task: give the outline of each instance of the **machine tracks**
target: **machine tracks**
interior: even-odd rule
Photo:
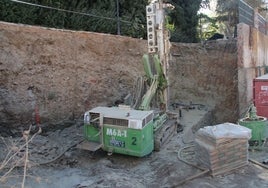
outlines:
[[[177,133],[177,129],[178,123],[176,119],[168,119],[160,129],[155,132],[154,143],[154,150],[156,151],[160,151],[161,147],[165,144]]]

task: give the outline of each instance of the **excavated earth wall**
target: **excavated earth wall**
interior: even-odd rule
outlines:
[[[184,44],[178,43],[172,45],[171,52],[172,55],[170,65],[170,74],[171,72],[170,80],[171,92],[170,96],[172,102],[183,101],[188,101],[188,103],[200,103],[211,109],[215,123],[220,123],[228,121],[231,122],[236,122],[238,118],[238,93],[237,60],[237,53],[236,40],[227,40],[207,41],[203,44]]]
[[[0,22],[0,131],[2,135],[12,134],[30,124],[36,124],[40,115],[40,123],[47,126],[64,125],[81,118],[86,110],[99,105],[114,105],[115,101],[121,99],[131,92],[138,77],[143,75],[143,67],[141,63],[142,56],[147,50],[147,42],[143,40],[105,34],[75,31],[50,29],[46,28]],[[237,100],[236,45],[235,41],[212,41],[205,44],[172,44],[170,67],[170,95],[171,103],[200,103],[211,108],[217,121],[236,121]]]

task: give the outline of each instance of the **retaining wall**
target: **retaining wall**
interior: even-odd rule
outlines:
[[[142,55],[147,52],[147,41],[125,37],[96,33],[51,29],[39,27],[0,22],[0,126],[1,132],[12,127],[22,128],[36,122],[36,114],[39,113],[41,123],[56,124],[60,121],[62,126],[67,121],[81,118],[86,110],[100,105],[104,106],[113,105],[115,100],[119,100],[132,91],[137,77],[143,75],[143,68],[141,62]],[[201,103],[214,109],[218,121],[236,121],[237,101],[236,42],[232,41],[213,41],[205,44],[172,44],[170,68],[170,102],[186,102]]]

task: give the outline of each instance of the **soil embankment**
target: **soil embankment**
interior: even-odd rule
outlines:
[[[60,127],[72,124],[72,121],[81,118],[86,110],[101,105],[105,106],[114,104],[114,102],[131,93],[136,80],[140,76],[144,74],[141,62],[142,55],[146,52],[147,42],[143,40],[126,37],[95,33],[67,31],[0,22],[0,99],[0,124],[1,134],[5,136],[19,132],[30,124],[35,124],[37,115],[40,116],[40,122],[47,128]],[[235,121],[237,113],[236,50],[235,41],[223,41],[211,41],[205,45],[197,44],[172,44],[169,78],[170,82],[170,105],[176,103],[188,104],[192,102],[215,108],[214,114],[218,122]]]

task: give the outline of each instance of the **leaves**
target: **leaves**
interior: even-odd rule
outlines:
[[[59,0],[29,0],[26,2],[46,6],[47,8],[13,2],[9,0],[2,0],[0,3],[0,20],[9,22],[29,24],[32,25],[38,25],[50,27],[90,31],[117,34],[117,0]],[[124,35],[142,38],[146,37],[146,29],[144,26],[146,23],[146,18],[145,7],[149,2],[146,0],[138,0],[134,1],[118,0],[119,4],[119,16],[121,33]],[[78,13],[85,13],[83,15]]]
[[[227,36],[233,36],[235,32],[236,26],[238,23],[238,11],[239,13],[238,6],[238,0],[217,0],[217,5],[216,9],[217,15],[218,13],[217,19],[222,25],[224,32]],[[260,7],[262,5],[263,1],[264,0],[243,0],[247,3],[254,8]]]
[[[174,30],[171,34],[171,41],[180,42],[198,42],[197,26],[198,24],[198,17],[197,13],[201,6],[207,6],[209,1],[205,0],[170,0],[172,1],[168,1],[174,6],[174,9],[170,11],[169,15],[170,17],[170,24],[174,24]]]
[[[136,0],[132,1],[126,0],[47,0],[27,0],[27,2],[44,6],[48,8],[34,6],[13,2],[9,0],[0,0],[0,20],[10,22],[44,26],[49,27],[98,32],[106,33],[117,34],[119,28],[122,35],[138,38],[147,38],[146,21],[146,12],[145,8],[149,1],[147,0]],[[171,31],[171,40],[179,42],[197,42],[198,40],[197,30],[198,18],[197,13],[200,7],[207,7],[209,0],[165,0],[174,6],[174,9],[168,11],[168,22],[167,26]],[[117,7],[119,13],[119,19],[117,16]],[[117,25],[119,20],[120,25]],[[117,1],[119,6],[117,6]]]

